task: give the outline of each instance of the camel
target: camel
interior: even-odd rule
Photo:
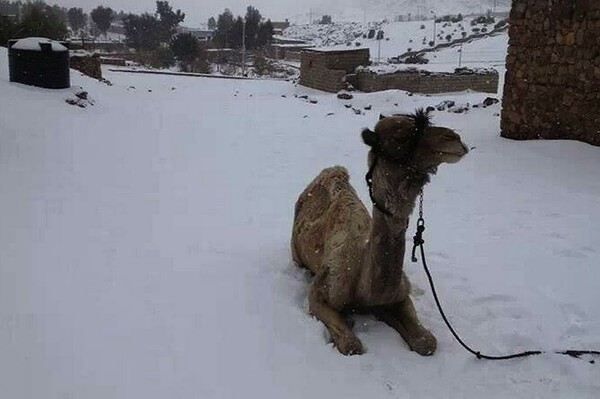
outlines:
[[[325,324],[336,348],[344,355],[355,355],[364,353],[363,345],[353,332],[351,323],[345,318],[354,313],[371,314],[397,331],[412,350],[423,356],[432,355],[437,347],[437,341],[433,334],[421,324],[409,295],[410,284],[403,270],[406,232],[416,199],[441,163],[456,163],[469,151],[458,134],[448,128],[432,126],[426,113],[419,109],[415,114],[381,117],[373,131],[366,129],[362,132],[363,141],[370,147],[368,158],[369,172],[367,176],[373,208],[371,217],[350,183],[347,170],[341,166],[334,166],[323,170],[300,195],[296,203],[291,242],[292,257],[295,263],[310,270],[313,276],[309,291],[309,313]]]

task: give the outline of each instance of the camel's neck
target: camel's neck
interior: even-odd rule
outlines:
[[[398,287],[403,274],[403,265],[406,242],[406,232],[408,228],[409,218],[421,190],[426,181],[421,184],[407,183],[406,187],[401,187],[394,207],[396,211],[391,215],[385,215],[375,207],[373,207],[373,215],[372,226],[369,239],[365,249],[365,267],[363,277],[363,282],[371,285],[372,292],[389,292]]]

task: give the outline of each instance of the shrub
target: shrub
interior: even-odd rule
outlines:
[[[509,23],[509,19],[503,19],[494,25],[494,28],[497,29],[501,28],[505,26]]]
[[[491,15],[483,15],[476,18],[471,21],[471,25],[474,26],[478,24],[482,24],[486,25],[495,23],[495,18]]]
[[[268,61],[263,55],[259,54],[258,54],[254,56],[253,66],[257,74],[260,76],[267,74],[272,70],[271,65]]]
[[[154,68],[159,68],[161,69],[170,67],[175,65],[175,60],[174,56],[172,52],[169,48],[163,47],[159,47],[158,49],[150,51],[142,51],[135,54],[134,59],[136,62],[142,65]]]

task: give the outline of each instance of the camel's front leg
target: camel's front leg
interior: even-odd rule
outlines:
[[[412,350],[424,356],[432,355],[435,351],[437,347],[437,341],[431,332],[424,327],[419,320],[415,309],[411,299],[408,295],[403,302],[387,306],[378,307],[374,312],[375,316],[399,332]]]
[[[345,355],[352,355],[364,353],[361,341],[356,337],[343,318],[340,313],[327,304],[319,290],[323,283],[321,278],[316,276],[311,286],[309,298],[309,305],[310,313],[316,317],[325,324],[330,334],[335,345],[340,352]]]

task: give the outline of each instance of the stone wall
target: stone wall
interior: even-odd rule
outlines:
[[[85,41],[75,40],[70,42],[68,47],[72,50],[83,50],[91,52],[104,52],[108,53],[119,52],[124,52],[129,50],[128,46],[124,43],[105,42]]]
[[[366,70],[359,70],[356,75],[355,84],[358,89],[364,92],[373,92],[394,89],[403,90],[416,93],[431,94],[469,90],[490,93],[497,93],[499,77],[498,72],[493,70],[475,73],[466,71],[454,73],[434,73],[422,71],[400,71],[393,73],[383,74],[379,74]]]
[[[309,50],[301,51],[301,67],[300,84],[309,87],[330,92],[337,92],[346,87],[345,78],[347,74],[352,74],[358,66],[368,65],[370,56],[368,49],[358,49],[354,50],[329,51]]]
[[[600,146],[600,0],[514,0],[510,18],[509,43],[501,125],[502,137],[515,139],[576,139]]]
[[[100,57],[100,63],[103,65],[125,66],[128,64],[124,58],[112,57]]]
[[[312,67],[308,73],[306,70],[301,70],[300,83],[301,85],[332,93],[336,93],[342,90],[346,87],[345,81],[346,71],[342,70],[334,70],[325,68],[321,66]]]
[[[70,57],[70,68],[77,70],[84,74],[93,78],[101,80],[102,78],[102,74],[100,58],[99,56],[77,56],[75,55]]]

